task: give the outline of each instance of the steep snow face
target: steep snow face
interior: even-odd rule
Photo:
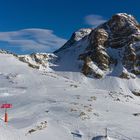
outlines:
[[[84,28],[82,29],[81,29],[73,33],[70,39],[71,40],[67,40],[69,41],[67,42],[59,49],[54,52],[55,53],[57,53],[66,49],[72,46],[74,46],[75,42],[77,44],[79,42],[81,42],[79,41],[83,39],[90,34],[93,29],[89,28]]]
[[[81,29],[77,31],[74,33],[72,38],[76,41],[79,41],[80,40],[91,33],[92,29],[88,28],[84,28],[82,29]]]

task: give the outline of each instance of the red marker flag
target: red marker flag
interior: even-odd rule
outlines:
[[[1,108],[12,108],[12,104],[2,104],[0,107]]]

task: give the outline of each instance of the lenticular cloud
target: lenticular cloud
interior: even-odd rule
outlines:
[[[0,42],[4,42],[5,43],[11,47],[16,47],[22,51],[27,51],[25,50],[32,51],[37,52],[37,51],[41,52],[40,51],[52,52],[62,46],[66,41],[66,40],[55,35],[52,30],[44,29],[23,29],[23,30],[8,32],[0,32]]]

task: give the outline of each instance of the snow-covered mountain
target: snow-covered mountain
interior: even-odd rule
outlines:
[[[3,140],[18,140],[22,139],[35,140],[70,140],[74,139],[105,140],[139,140],[140,136],[139,131],[140,127],[139,123],[140,119],[140,96],[139,61],[139,40],[139,26],[136,20],[132,16],[125,14],[117,14],[105,23],[94,29],[81,29],[73,34],[69,41],[61,48],[52,54],[40,53],[28,55],[17,55],[0,50],[0,104],[7,102],[13,104],[13,108],[8,110],[9,118],[9,123],[5,125],[6,124],[1,123],[1,129],[0,137]],[[77,133],[83,137],[79,138],[73,137],[72,133]],[[1,120],[3,120],[4,110],[1,109],[0,116]],[[106,127],[108,135],[106,138],[105,129]],[[13,138],[12,138],[10,129],[12,129]]]
[[[69,41],[61,48],[54,53],[58,54],[58,56],[61,51],[62,60],[63,58],[63,52],[68,51],[68,49],[70,49],[79,53],[75,56],[84,62],[82,66],[82,70],[81,70],[85,75],[89,75],[93,77],[100,78],[110,75],[128,79],[140,75],[140,27],[138,23],[133,16],[125,14],[126,13],[120,13],[122,14],[117,14],[115,15],[108,21],[94,29],[82,29],[74,33]],[[67,53],[67,57],[68,55],[71,59],[71,55]]]

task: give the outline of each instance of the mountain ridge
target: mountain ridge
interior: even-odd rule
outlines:
[[[28,56],[26,55],[16,55],[20,60],[29,64],[29,66],[40,69],[40,65],[45,70],[50,67],[44,67],[48,64],[49,55],[55,58],[52,65],[52,70],[62,70],[61,67],[69,67],[69,71],[73,71],[73,67],[77,67],[77,72],[78,71],[81,71],[85,76],[89,76],[95,78],[102,78],[105,76],[116,76],[122,78],[128,79],[132,78],[139,77],[140,73],[140,29],[139,24],[133,16],[125,13],[121,13],[114,15],[111,19],[95,28],[94,29],[90,28],[84,28],[80,29],[72,34],[71,38],[59,49],[54,52],[54,54],[44,53],[35,53]],[[65,64],[70,62],[68,59],[65,63],[65,59],[70,58],[73,64],[76,62],[77,66],[72,66]],[[28,61],[27,57],[30,57],[33,61]],[[68,53],[69,49],[71,52],[71,54]],[[74,52],[78,52],[75,55]],[[68,58],[65,58],[66,54]],[[56,64],[59,67],[55,67]],[[82,67],[80,69],[78,67]],[[39,59],[34,59],[37,58]]]
[[[86,29],[89,30],[88,34],[84,33],[85,29],[83,30],[83,34],[84,34],[79,40],[74,42],[73,39],[76,35],[77,34],[73,34],[69,41],[61,48],[57,51],[53,53],[60,55],[59,54],[59,52],[73,47],[74,48],[82,46],[84,40],[87,40],[87,44],[85,44],[85,50],[79,55],[79,59],[83,61],[83,67],[81,71],[86,75],[92,75],[97,78],[102,78],[108,70],[109,74],[106,74],[111,76],[109,69],[116,69],[116,66],[122,67],[122,71],[119,75],[115,75],[122,78],[130,79],[128,78],[135,78],[135,75],[139,75],[140,73],[140,67],[139,69],[140,61],[140,56],[139,51],[140,45],[140,31],[138,22],[136,21],[134,17],[125,13],[121,13],[114,15],[111,19],[94,29]],[[99,73],[95,71],[95,66],[100,72],[102,73]],[[72,41],[72,44],[68,43]],[[81,40],[81,45],[80,43]]]

